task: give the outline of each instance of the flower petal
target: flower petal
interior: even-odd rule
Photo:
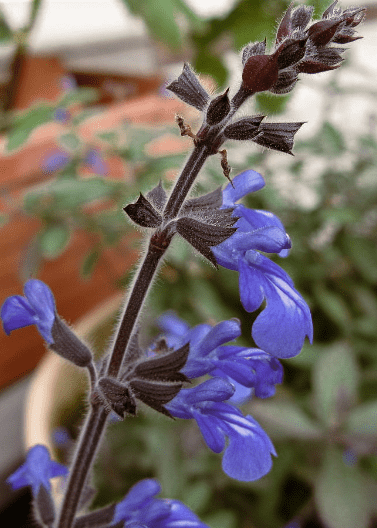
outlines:
[[[247,194],[254,192],[264,187],[265,183],[263,178],[258,172],[251,170],[246,170],[238,175],[232,180],[232,184],[228,184],[223,191],[223,207],[228,207],[232,206],[240,199]]]
[[[4,303],[1,310],[1,316],[3,323],[4,330],[8,336],[11,331],[31,325],[35,324],[37,322],[37,318],[35,312],[25,298],[19,295],[15,295],[7,298]]]

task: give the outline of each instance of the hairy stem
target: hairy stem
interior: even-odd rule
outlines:
[[[69,476],[67,487],[67,491],[60,510],[60,515],[56,526],[59,528],[71,528],[73,525],[83,488],[90,468],[92,463],[105,427],[107,417],[107,413],[102,407],[96,406],[91,409],[79,440],[74,459]]]
[[[162,258],[171,241],[172,235],[169,230],[159,229],[152,235],[146,255],[136,277],[123,314],[114,342],[113,349],[108,366],[107,375],[114,377],[118,376],[128,344],[134,331],[137,320],[145,301],[146,296]],[[71,469],[66,492],[60,513],[60,517],[56,525],[57,528],[73,528],[82,490],[92,465],[103,432],[105,428],[107,415],[103,407],[95,407],[91,411],[83,430]],[[174,218],[178,212],[205,161],[210,154],[210,150],[206,145],[195,147],[174,187],[165,209],[164,216],[166,220]]]

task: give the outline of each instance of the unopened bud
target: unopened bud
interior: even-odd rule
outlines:
[[[59,355],[80,367],[87,367],[92,361],[92,354],[90,350],[62,320],[56,314],[51,331],[53,342],[50,346],[51,349]]]
[[[219,96],[212,100],[208,108],[206,116],[206,120],[209,125],[215,125],[221,122],[228,114],[230,110],[230,102],[228,97],[229,87],[225,92],[225,93]]]
[[[318,22],[309,27],[308,31],[310,40],[317,46],[325,46],[331,41],[335,34],[338,28],[342,21],[340,20],[329,20],[325,19]]]
[[[253,93],[269,90],[277,80],[279,71],[278,64],[278,54],[272,55],[255,55],[250,57],[247,61],[242,74],[243,86],[248,90]]]

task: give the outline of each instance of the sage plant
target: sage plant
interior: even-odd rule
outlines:
[[[310,310],[285,271],[265,254],[287,256],[292,244],[280,220],[270,212],[250,209],[239,203],[241,198],[264,187],[263,176],[252,170],[246,170],[231,180],[226,151],[223,146],[226,141],[252,141],[263,147],[291,154],[295,135],[303,123],[265,122],[265,115],[255,115],[237,118],[236,114],[244,102],[263,90],[283,95],[293,89],[300,73],[315,74],[340,67],[344,45],[357,39],[354,28],[363,20],[364,8],[341,9],[335,0],[318,21],[312,21],[313,8],[308,6],[289,7],[278,27],[274,48],[268,53],[265,40],[247,45],[242,52],[243,70],[239,88],[211,97],[188,64],[184,65],[182,74],[166,88],[184,101],[202,112],[203,121],[197,133],[178,115],[177,120],[181,133],[192,138],[193,149],[168,197],[160,181],[150,192],[124,207],[125,214],[136,224],[145,229],[148,243],[127,299],[109,351],[98,364],[94,362],[92,352],[58,315],[53,295],[48,286],[35,278],[25,283],[24,296],[16,295],[5,300],[1,313],[5,333],[33,324],[53,351],[87,371],[90,378],[89,409],[69,469],[51,460],[46,447],[38,445],[30,449],[25,462],[7,481],[15,489],[31,485],[37,518],[42,526],[60,528],[108,527],[169,528],[178,526],[205,527],[199,518],[179,501],[157,498],[161,487],[155,479],[146,479],[135,485],[121,502],[88,513],[87,506],[94,493],[90,486],[91,469],[112,412],[121,419],[138,414],[139,400],[168,418],[195,419],[208,447],[222,456],[222,467],[226,474],[241,481],[252,481],[260,478],[270,470],[275,449],[268,436],[252,416],[244,416],[239,406],[251,396],[265,398],[274,395],[276,383],[282,383],[283,371],[279,358],[289,358],[299,354],[306,336],[312,342],[313,332]],[[152,282],[172,241],[176,236],[180,236],[215,267],[221,266],[239,272],[240,299],[246,311],[253,312],[263,307],[252,325],[253,348],[240,346],[234,342],[241,334],[240,321],[232,319],[213,325],[201,324],[193,328],[173,314],[162,315],[158,321],[162,334],[145,350],[139,345],[139,337],[143,331],[139,317]],[[189,192],[209,156],[219,156],[223,173],[229,181],[224,190],[218,188],[202,196],[190,198]],[[52,477],[67,475],[63,503],[55,506],[50,483]]]

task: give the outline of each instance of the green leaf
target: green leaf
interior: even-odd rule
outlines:
[[[72,210],[84,204],[89,203],[95,200],[111,196],[119,185],[119,182],[114,182],[100,178],[94,177],[82,180],[68,179],[62,179],[54,181],[44,188],[31,192],[26,195],[24,205],[26,210],[32,210],[36,208],[42,200],[46,200],[46,196],[50,195],[53,199],[53,206],[55,211],[66,210]]]
[[[85,256],[82,264],[81,271],[81,276],[86,280],[90,279],[91,276],[99,259],[100,254],[98,250],[92,250]]]
[[[196,58],[194,62],[194,68],[202,74],[210,75],[215,79],[219,86],[219,87],[223,87],[227,81],[228,77],[228,71],[219,57],[214,55],[210,53],[206,50],[202,50],[200,54]]]
[[[76,103],[87,104],[92,103],[97,101],[99,97],[99,90],[95,88],[80,87],[80,88],[69,91],[63,95],[58,104],[58,107],[66,107]],[[95,111],[97,114],[98,110]]]
[[[210,515],[205,517],[204,522],[212,528],[235,528],[238,526],[237,517],[233,511],[229,510],[217,510],[216,512]]]
[[[375,243],[366,239],[357,238],[348,236],[343,236],[342,243],[346,253],[362,276],[368,281],[374,284],[377,283],[377,252]]]
[[[318,477],[315,488],[315,498],[319,513],[327,528],[368,528],[372,511],[372,506],[374,499],[369,481],[360,471],[356,466],[347,466],[342,459],[342,453],[334,447],[330,447],[326,452],[321,470]]]
[[[315,364],[313,372],[313,387],[315,403],[315,410],[318,417],[329,427],[339,424],[343,419],[344,415],[355,403],[357,395],[358,379],[358,371],[355,359],[351,350],[346,343],[340,342],[328,348],[328,350],[323,352],[321,356]]]
[[[15,117],[10,131],[7,135],[7,139],[6,148],[8,152],[12,151],[22,146],[28,139],[33,130],[42,125],[52,120],[53,118],[53,108],[45,104],[34,107],[22,114]]]
[[[81,143],[80,138],[76,135],[78,134],[70,133],[66,133],[68,134],[63,134],[59,136],[59,141],[62,145],[63,147],[72,152],[76,151],[81,145]]]
[[[59,256],[65,249],[70,239],[70,230],[66,224],[53,224],[46,227],[44,231],[40,234],[39,241],[41,251],[43,256],[48,259],[53,259]]]
[[[257,112],[261,113],[276,114],[282,113],[286,108],[288,102],[290,98],[290,94],[282,96],[277,96],[272,94],[266,93],[260,93],[256,95],[256,108]]]
[[[169,46],[171,48],[177,50],[181,48],[182,42],[182,31],[176,21],[179,8],[179,4],[173,0],[160,0],[157,2],[154,0],[144,0],[141,2],[138,0],[123,0],[123,2],[131,11],[135,15],[142,17],[152,35]]]
[[[283,439],[292,439],[296,438],[303,439],[319,439],[322,435],[322,429],[300,409],[300,407],[293,402],[272,400],[267,401],[255,400],[250,406],[253,416],[262,423],[273,438]]]
[[[322,284],[318,284],[318,285],[314,292],[319,305],[325,314],[334,322],[344,329],[344,331],[349,332],[352,327],[352,318],[347,305],[340,293],[329,290]]]
[[[321,141],[321,143],[324,153],[329,156],[334,156],[339,154],[343,152],[346,148],[345,140],[341,132],[328,122],[324,122],[322,129],[318,135]]]
[[[203,481],[199,481],[194,484],[186,486],[183,497],[183,501],[186,506],[195,511],[203,510],[209,502],[212,494],[212,490],[208,482]]]
[[[5,44],[12,40],[13,36],[13,33],[11,28],[7,21],[1,6],[0,7],[0,42],[1,44]]]
[[[346,425],[346,430],[357,435],[362,435],[372,436],[373,438],[377,438],[377,399],[369,402],[362,404],[351,410],[347,418]]]

